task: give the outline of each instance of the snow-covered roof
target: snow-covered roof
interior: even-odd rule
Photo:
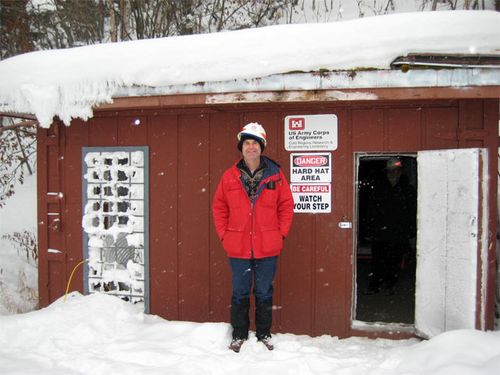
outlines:
[[[414,53],[460,54],[473,55],[500,55],[500,13],[489,11],[451,11],[447,12],[426,12],[398,14],[331,23],[285,25],[210,34],[183,36],[88,46],[63,50],[40,51],[17,56],[0,62],[0,111],[8,111],[34,113],[42,126],[49,127],[55,115],[68,124],[76,117],[86,119],[92,116],[92,108],[100,104],[111,102],[113,97],[140,93],[213,92],[215,85],[227,90],[238,91],[246,81],[263,78],[275,82],[277,76],[293,72],[305,72],[357,70],[389,70],[391,63],[398,57]],[[395,75],[389,85],[397,88],[399,79]],[[306,90],[308,83],[295,82],[296,86]],[[493,78],[493,83],[500,84],[500,79]]]

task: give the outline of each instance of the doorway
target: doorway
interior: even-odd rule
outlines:
[[[415,320],[416,222],[417,192],[417,155],[401,154],[363,154],[357,156],[356,184],[356,201],[357,213],[355,275],[356,279],[354,314],[354,320],[373,323],[392,323],[413,325]]]

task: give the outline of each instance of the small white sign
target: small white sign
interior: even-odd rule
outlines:
[[[340,227],[338,228],[345,229],[351,229],[352,227],[352,222],[339,222],[338,226]]]
[[[336,150],[338,145],[337,116],[332,114],[323,114],[321,115],[304,115],[286,116],[284,122],[284,129],[285,149],[289,151],[309,151],[332,150]]]
[[[331,153],[292,153],[290,156],[290,182],[305,183],[314,183],[331,182],[332,167],[331,162]]]
[[[291,188],[294,201],[294,213],[331,213],[331,183],[326,184],[291,184]]]

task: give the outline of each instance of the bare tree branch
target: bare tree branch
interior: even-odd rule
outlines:
[[[38,125],[38,121],[30,120],[32,121],[23,121],[15,124],[2,126],[0,128],[0,133],[1,135],[4,131],[16,129],[26,127],[31,127],[36,126]]]

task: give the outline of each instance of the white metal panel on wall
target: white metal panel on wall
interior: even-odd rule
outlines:
[[[448,330],[470,328],[476,328],[477,307],[482,305],[481,287],[482,269],[486,252],[484,251],[488,222],[484,217],[487,196],[483,182],[487,165],[486,159],[487,151],[483,149],[458,149],[452,150],[423,151],[418,153],[418,178],[417,259],[415,327],[422,336],[431,337]]]
[[[148,192],[149,174],[148,147],[83,147],[82,152],[83,175],[82,208],[83,214],[82,221],[84,258],[87,262],[87,266],[84,270],[84,289],[86,293],[100,292],[116,296],[131,303],[144,305],[144,311],[149,312],[149,257]]]

